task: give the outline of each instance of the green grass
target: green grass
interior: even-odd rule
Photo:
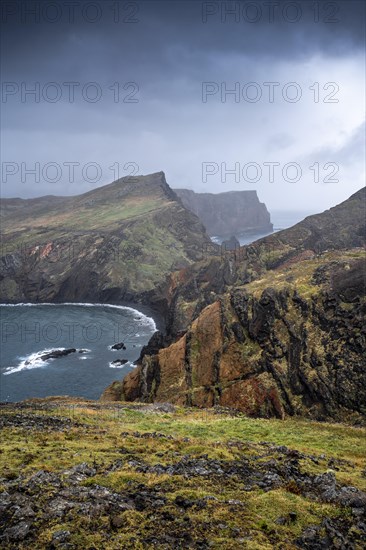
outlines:
[[[130,199],[110,204],[99,204],[95,207],[90,208],[83,206],[70,207],[68,210],[61,211],[29,218],[25,218],[19,223],[18,219],[15,228],[11,219],[7,220],[5,229],[4,230],[5,234],[10,233],[14,230],[20,231],[30,227],[32,232],[37,232],[37,230],[47,228],[47,234],[55,229],[59,230],[62,229],[73,230],[82,229],[83,231],[93,229],[103,229],[119,222],[134,218],[163,208],[167,204],[159,198],[143,198],[131,197]]]
[[[158,487],[167,500],[164,510],[176,517],[175,527],[183,521],[174,503],[177,496],[196,500],[209,496],[216,496],[202,509],[193,507],[185,511],[186,523],[194,536],[210,538],[213,548],[295,548],[291,543],[307,526],[321,523],[322,518],[348,514],[347,510],[333,505],[306,498],[292,489],[284,487],[266,492],[258,488],[249,492],[243,491],[243,481],[231,477],[223,484],[214,479],[198,477],[189,478],[138,472],[127,464],[132,459],[151,464],[172,464],[187,456],[198,458],[205,455],[213,459],[229,461],[237,460],[244,456],[258,463],[277,458],[277,451],[269,448],[264,442],[287,446],[318,458],[318,464],[309,458],[300,459],[302,471],[317,474],[327,471],[329,459],[341,459],[335,474],[339,482],[366,489],[366,479],[362,473],[366,466],[366,429],[339,424],[321,423],[299,419],[276,420],[250,419],[243,416],[234,417],[227,414],[215,414],[213,410],[179,409],[173,414],[140,411],[135,404],[126,409],[109,409],[107,404],[96,410],[88,403],[73,403],[60,404],[54,412],[46,411],[41,414],[71,419],[80,423],[64,431],[27,431],[20,428],[5,428],[1,431],[0,478],[13,480],[20,474],[28,477],[40,469],[55,472],[60,472],[83,462],[101,467],[103,472],[81,483],[88,486],[98,484],[121,493],[134,486]],[[33,548],[47,547],[54,531],[62,528],[72,532],[72,542],[78,548],[94,547],[110,549],[121,548],[143,548],[138,540],[154,532],[154,513],[133,511],[123,513],[123,526],[110,538],[108,518],[103,516],[93,520],[76,516],[61,525],[54,521],[42,529]],[[118,470],[107,473],[103,469],[118,459],[123,459],[123,465]],[[174,438],[135,437],[135,433],[157,432]],[[291,511],[297,514],[297,521],[277,524],[278,517],[287,517]],[[40,415],[39,411],[30,409],[23,413]],[[240,501],[242,505],[230,505],[229,500]],[[131,532],[135,532],[136,540],[131,546]],[[4,488],[0,479],[0,492]],[[235,540],[241,538],[240,547]]]
[[[270,287],[279,290],[287,289],[293,292],[295,290],[303,299],[308,299],[319,292],[319,287],[313,284],[312,279],[314,272],[319,266],[328,262],[337,261],[343,261],[359,259],[363,259],[365,254],[363,249],[355,249],[351,250],[333,251],[323,254],[320,258],[316,258],[309,260],[305,260],[286,266],[282,266],[277,269],[271,270],[264,274],[261,278],[250,283],[245,287],[247,291],[258,298],[266,288]]]

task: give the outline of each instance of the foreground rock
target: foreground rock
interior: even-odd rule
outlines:
[[[210,479],[214,487],[224,484],[232,486],[239,485],[243,487],[244,494],[260,490],[264,493],[285,488],[293,493],[318,502],[332,503],[351,511],[343,517],[322,519],[324,524],[306,528],[290,547],[309,548],[361,548],[366,541],[366,493],[353,487],[341,486],[337,483],[333,474],[327,473],[315,476],[303,471],[298,460],[306,457],[297,451],[282,447],[271,446],[269,450],[272,456],[269,460],[256,461],[244,455],[236,461],[214,460],[203,457],[198,460],[185,455],[177,463],[148,465],[137,459],[120,459],[109,465],[81,463],[55,474],[41,469],[29,477],[22,476],[9,480],[3,478],[0,496],[0,541],[2,549],[10,549],[32,547],[39,548],[39,544],[35,544],[43,529],[53,529],[52,539],[47,548],[78,548],[73,544],[68,544],[76,529],[71,527],[73,521],[81,522],[84,530],[89,528],[93,534],[94,526],[102,520],[104,527],[99,527],[99,533],[106,541],[114,534],[125,528],[129,512],[138,512],[146,518],[154,517],[155,525],[160,525],[153,535],[150,529],[135,530],[133,534],[144,547],[151,545],[161,548],[184,548],[207,549],[212,546],[204,534],[201,538],[193,533],[188,516],[182,526],[182,517],[188,510],[197,513],[206,509],[211,510],[212,524],[206,522],[206,529],[227,530],[226,524],[214,522],[215,509],[223,506],[229,508],[234,515],[245,508],[245,502],[237,499],[220,500],[215,496],[206,496],[202,498],[186,497],[179,495],[172,499],[166,484],[153,487],[131,481],[123,490],[116,491],[92,481],[94,477],[105,478],[112,472],[123,471],[126,466],[137,472],[154,474],[154,480],[162,476],[182,476],[187,480],[199,477]],[[288,516],[278,516],[278,525],[297,522],[297,512],[289,512]],[[164,434],[130,434],[126,432],[125,437],[165,438]],[[226,534],[227,538],[240,541],[240,528]],[[59,529],[60,523],[69,525],[69,529]],[[110,544],[112,549],[119,547],[116,541]]]
[[[221,407],[209,411],[183,410],[168,404],[109,404],[58,397],[13,404],[0,404],[0,434],[3,445],[0,455],[0,546],[2,550],[38,550],[107,548],[111,550],[153,548],[167,550],[184,548],[220,550],[224,548],[334,548],[358,550],[366,546],[366,498],[364,478],[365,464],[363,452],[365,429],[291,419],[287,422],[252,420]],[[295,441],[302,446],[298,451],[290,442]],[[272,443],[272,437],[287,444]]]

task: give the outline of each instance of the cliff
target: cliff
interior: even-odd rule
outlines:
[[[199,219],[184,208],[166,182],[163,171],[152,175],[123,178],[108,185],[74,197],[43,197],[36,199],[2,199],[1,204],[2,246],[0,265],[0,301],[5,302],[31,301],[35,302],[56,301],[79,301],[108,302],[135,301],[162,308],[155,289],[171,271],[185,267],[200,257],[202,247],[210,241]]]
[[[365,192],[364,188],[342,204],[322,214],[310,217],[290,229],[268,237],[238,251],[207,259],[175,274],[170,310],[169,328],[164,341],[156,337],[141,355],[139,366],[122,381],[109,388],[104,398],[152,401],[166,401],[203,407],[219,404],[236,408],[254,416],[310,415],[316,418],[340,419],[354,415],[364,415],[366,411],[366,364],[364,356],[366,345],[366,331],[364,321],[366,314],[365,245]]]
[[[264,203],[259,202],[256,191],[233,191],[216,194],[208,193],[195,193],[194,191],[186,189],[175,189],[176,194],[180,197],[184,206],[198,216],[211,236],[229,237],[235,235],[257,233],[265,233],[273,230],[273,226],[270,221],[270,216]]]

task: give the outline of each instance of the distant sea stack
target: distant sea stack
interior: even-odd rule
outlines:
[[[229,237],[233,235],[237,236],[241,235],[259,233],[267,233],[273,231],[273,226],[270,220],[270,215],[265,204],[259,201],[256,191],[230,191],[217,194],[207,193],[197,193],[191,190],[185,189],[174,189],[175,193],[180,197],[184,206],[199,217],[206,228],[207,232],[212,236]]]

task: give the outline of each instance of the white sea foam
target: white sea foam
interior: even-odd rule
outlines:
[[[56,350],[53,348],[51,349],[45,349],[31,354],[25,357],[21,358],[21,362],[17,366],[13,367],[9,367],[5,370],[3,374],[7,375],[26,370],[42,367],[47,365],[51,359],[45,361],[41,359],[41,356],[47,353],[49,353]],[[66,348],[56,348],[59,350],[63,350]]]
[[[213,237],[210,237],[212,242],[216,244],[222,245],[221,244],[222,239],[220,237],[216,236],[211,236]]]
[[[116,365],[111,362],[109,363],[109,367],[115,369],[121,369],[125,367],[135,367],[134,363],[130,361],[128,361],[128,362],[122,365]]]
[[[44,367],[48,365],[50,361],[54,361],[53,357],[47,360],[43,360],[41,357],[46,354],[56,351],[62,351],[67,348],[52,348],[50,349],[45,349],[31,354],[25,357],[20,358],[21,362],[17,366],[11,367],[7,367],[3,373],[5,375],[7,375],[26,370],[30,370],[36,368]],[[78,358],[81,359],[86,360],[88,358],[84,356]],[[84,348],[86,353],[92,351]]]

